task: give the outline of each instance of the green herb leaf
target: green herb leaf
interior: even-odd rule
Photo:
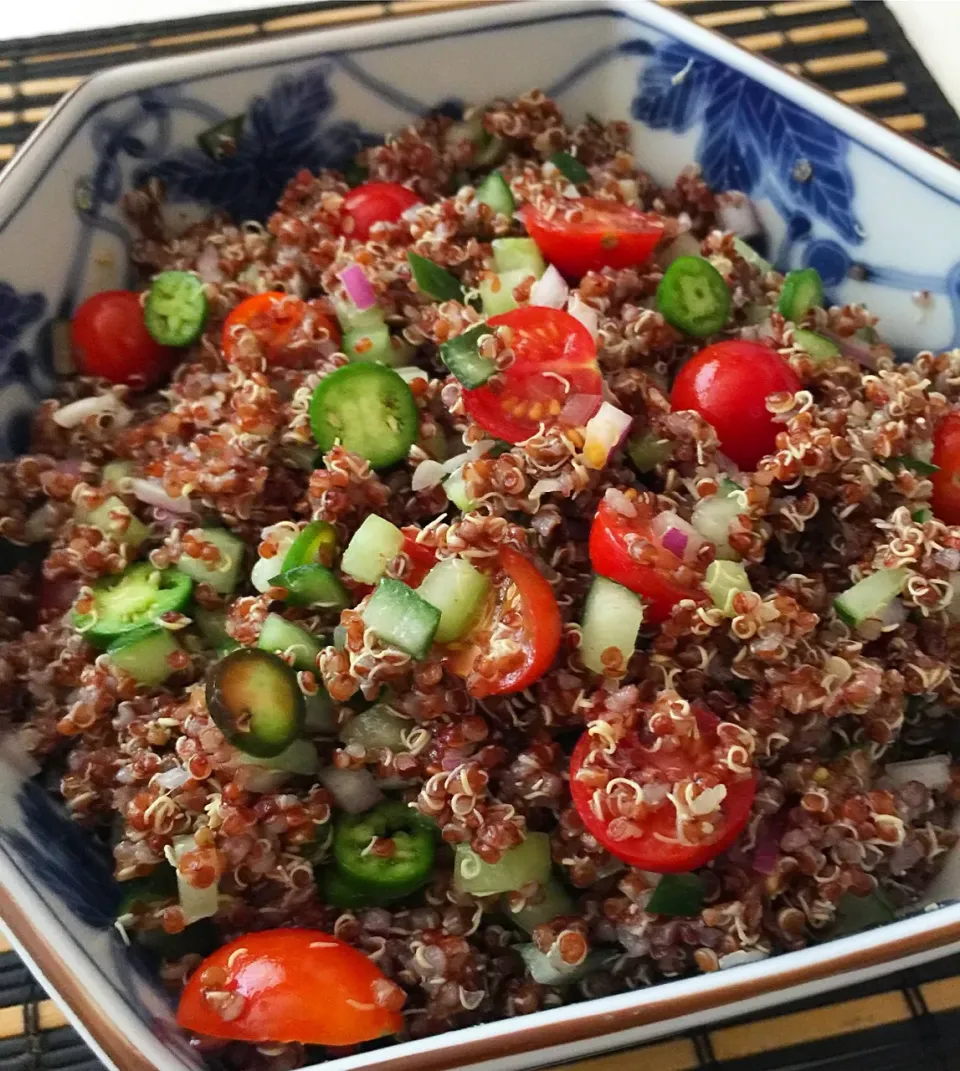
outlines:
[[[891,458],[886,462],[886,466],[895,472],[899,468],[903,468],[923,476],[932,474],[936,472],[940,471],[940,467],[924,460],[907,455]]]
[[[361,185],[369,179],[369,168],[360,164],[355,160],[347,164],[343,172],[345,180],[351,188]]]
[[[245,116],[241,114],[224,120],[202,132],[197,137],[197,142],[202,151],[214,160],[219,161],[235,155],[243,130]]]
[[[883,892],[878,889],[865,896],[858,896],[848,892],[843,894],[838,903],[837,920],[829,936],[836,937],[856,933],[893,921],[895,917],[895,909]]]
[[[552,155],[549,160],[569,181],[577,185],[586,184],[590,179],[590,174],[586,167],[575,157],[570,153],[561,151]]]
[[[706,887],[702,879],[694,873],[664,874],[656,887],[646,907],[649,913],[669,916],[690,917],[699,914],[702,906]]]
[[[440,301],[455,300],[463,302],[464,298],[463,288],[459,280],[445,269],[426,258],[408,251],[407,258],[411,268],[414,280],[420,290]]]
[[[911,515],[912,520],[916,523],[923,524],[933,519],[934,515],[932,511],[928,509],[921,509],[913,512]]]

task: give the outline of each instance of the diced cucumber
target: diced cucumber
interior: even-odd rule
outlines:
[[[343,351],[352,362],[365,363],[379,363],[391,366],[402,363],[402,357],[393,345],[393,341],[386,324],[382,323],[372,328],[358,328],[346,331],[343,335],[342,346]]]
[[[375,748],[387,748],[397,753],[405,748],[403,736],[414,724],[411,720],[402,716],[385,704],[376,704],[352,718],[340,729],[340,738],[345,744],[358,743],[368,751]]]
[[[644,617],[643,602],[637,595],[626,588],[602,576],[595,576],[587,597],[581,629],[581,644],[579,649],[584,665],[595,673],[604,673],[605,667],[601,657],[604,651],[612,647],[619,649],[624,666],[635,649],[637,636]]]
[[[377,304],[361,311],[350,302],[342,302],[337,304],[336,311],[338,319],[342,328],[345,332],[354,331],[373,331],[384,324],[384,318],[382,310]]]
[[[316,672],[316,658],[321,649],[321,644],[313,635],[294,623],[275,613],[269,613],[264,621],[258,641],[258,648],[280,654],[290,651],[294,654],[294,669]]]
[[[492,334],[492,330],[484,322],[470,328],[460,335],[440,345],[439,349],[441,359],[449,370],[463,386],[471,389],[481,386],[496,372],[496,366],[494,361],[479,354],[477,346],[483,337]]]
[[[220,553],[220,559],[214,564],[210,564],[199,558],[194,558],[183,552],[177,563],[177,568],[198,583],[207,583],[219,594],[231,594],[236,588],[243,560],[245,547],[244,542],[224,528],[203,528],[201,537],[203,542],[213,544]]]
[[[839,617],[851,627],[857,627],[867,619],[880,617],[889,604],[899,595],[907,580],[910,571],[904,567],[889,569],[882,569],[862,579],[834,600],[834,607]]]
[[[369,514],[353,535],[343,554],[340,565],[343,572],[361,583],[374,584],[382,577],[387,567],[400,551],[404,540],[403,533],[395,525],[375,514]]]
[[[490,586],[489,578],[463,558],[449,558],[440,562],[430,570],[417,590],[420,596],[441,611],[440,622],[435,635],[436,642],[447,643],[460,638],[467,632],[478,615]]]
[[[261,766],[274,770],[278,770],[302,776],[310,776],[318,770],[320,765],[316,745],[303,738],[297,738],[277,755],[267,758],[250,755],[238,748],[237,750],[241,762],[245,765]]]
[[[734,236],[733,241],[734,247],[736,251],[741,257],[745,261],[752,267],[763,274],[766,274],[774,270],[773,265],[759,254],[755,249],[739,236]]]
[[[731,525],[744,510],[744,506],[739,495],[732,492],[741,490],[734,485],[730,489],[722,485],[720,490],[714,495],[698,500],[691,515],[691,522],[698,533],[715,546],[717,558],[729,560],[738,560],[739,556],[729,545],[729,530]]]
[[[539,984],[552,987],[573,984],[598,967],[607,958],[602,954],[590,953],[580,963],[569,965],[565,963],[559,953],[543,952],[533,943],[515,946],[521,956],[532,979]]]
[[[478,503],[470,498],[461,466],[442,484],[449,500],[463,512],[469,512],[477,508]]]
[[[133,677],[141,684],[152,687],[161,683],[174,672],[169,662],[170,656],[182,649],[171,631],[165,628],[148,626],[137,632],[128,634],[108,648],[107,657],[112,665]]]
[[[180,904],[185,921],[188,925],[201,919],[215,915],[219,905],[219,889],[216,881],[204,888],[197,888],[186,881],[179,869],[179,862],[187,854],[197,850],[198,845],[192,834],[173,837],[172,850],[177,867],[177,882]]]
[[[389,578],[383,578],[363,612],[364,623],[385,643],[399,648],[417,659],[422,659],[428,654],[440,621],[441,612],[403,582]]]
[[[128,461],[115,461],[105,464],[101,473],[101,486],[105,488],[110,487],[116,489],[121,481],[133,475],[135,468],[132,462]]]
[[[746,592],[752,589],[745,567],[740,563],[727,560],[716,560],[709,565],[706,573],[704,585],[715,606],[723,611],[726,616],[735,616],[732,607],[733,596],[738,592]]]
[[[659,438],[655,433],[648,431],[640,435],[634,436],[629,439],[626,447],[628,455],[639,472],[648,472],[654,470],[660,463],[669,459],[672,453],[672,443],[668,440]]]
[[[198,630],[208,645],[214,648],[218,648],[228,643],[233,642],[226,628],[226,613],[222,610],[209,610],[197,604],[191,613]]]
[[[528,933],[532,933],[537,926],[547,923],[560,916],[575,915],[576,909],[572,899],[564,887],[551,877],[538,891],[532,901],[527,901],[519,910],[513,911],[506,896],[503,902],[503,911],[512,923]]]
[[[841,356],[841,352],[838,346],[830,339],[811,330],[796,328],[794,332],[794,342],[802,348],[809,355],[819,361]]]
[[[484,313],[488,318],[516,309],[518,305],[513,293],[514,289],[522,282],[532,277],[532,272],[525,269],[518,269],[498,273],[492,276],[488,275],[483,278],[479,287]]]
[[[493,254],[496,270],[500,273],[520,271],[527,275],[533,274],[538,279],[546,269],[546,264],[539,248],[533,238],[499,238],[492,242]]]
[[[328,608],[340,610],[350,605],[351,600],[349,592],[333,571],[316,563],[286,569],[274,579],[273,585],[286,591],[285,600],[289,606]]]
[[[275,530],[265,529],[263,533],[272,532],[277,544],[277,552],[272,558],[258,557],[251,571],[251,583],[258,592],[265,593],[271,587],[276,576],[282,572],[286,554],[297,538],[297,531],[288,529]]]
[[[454,867],[454,887],[459,891],[477,895],[489,895],[515,891],[532,882],[543,884],[549,879],[551,872],[551,852],[549,836],[545,833],[528,832],[524,841],[515,847],[507,850],[497,863],[487,863],[466,844],[457,844]]]
[[[151,535],[148,527],[136,517],[125,503],[118,496],[111,496],[101,506],[89,511],[81,508],[76,511],[76,519],[78,523],[98,528],[106,535],[121,544],[126,544],[136,549]]]
[[[515,201],[509,186],[503,176],[498,172],[491,172],[476,190],[476,200],[491,207],[494,211],[511,218],[515,208]]]

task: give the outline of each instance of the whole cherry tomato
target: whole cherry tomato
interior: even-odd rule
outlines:
[[[143,388],[155,385],[168,375],[175,360],[174,352],[156,342],[147,332],[139,293],[125,290],[111,290],[94,295],[78,306],[71,323],[71,348],[78,368],[83,374],[102,377],[112,382]]]
[[[732,745],[718,736],[719,719],[703,706],[694,709],[698,731],[691,735],[652,733],[648,719],[640,718],[637,730],[621,738],[611,753],[600,736],[585,732],[573,751],[570,768],[570,785],[573,802],[587,830],[611,853],[633,866],[660,873],[695,870],[732,845],[749,818],[756,790],[756,776],[754,772],[735,773],[725,761]],[[703,823],[691,807],[682,815],[671,797],[685,799],[724,785],[723,799]],[[624,801],[629,813],[624,814],[621,802],[607,792],[606,786],[615,779],[627,790]],[[643,792],[643,802],[634,810],[638,797],[626,782],[631,782]]]
[[[710,423],[717,433],[721,450],[742,469],[753,470],[761,458],[775,450],[777,432],[782,429],[765,406],[767,398],[776,393],[796,393],[802,386],[799,377],[776,351],[761,343],[739,340],[727,340],[706,347],[682,366],[674,382],[670,399],[673,410],[694,410]]]
[[[704,593],[698,589],[686,586],[675,577],[684,563],[675,554],[657,545],[650,527],[653,516],[652,511],[640,503],[633,503],[634,516],[626,516],[604,500],[600,503],[591,528],[589,543],[590,561],[595,572],[616,582],[640,595],[645,601],[644,621],[650,624],[658,624],[667,618],[675,605],[683,599],[704,600]],[[638,561],[630,554],[630,546],[638,537],[648,543],[649,547],[643,561]]]
[[[335,937],[319,931],[303,929],[277,929],[246,934],[218,949],[195,969],[181,995],[177,1017],[180,1026],[202,1035],[251,1042],[292,1042],[338,1046],[352,1045],[397,1032],[402,1028],[402,991],[387,979],[367,956]]]
[[[600,395],[602,383],[594,341],[585,326],[564,310],[529,305],[489,318],[489,327],[508,326],[513,333],[512,347],[516,358],[497,379],[501,382],[496,389],[486,385],[463,392],[464,406],[471,417],[493,436],[516,444],[535,435],[541,425],[555,422],[567,398],[574,394]]]
[[[936,427],[932,460],[940,469],[930,475],[933,486],[931,504],[936,517],[948,525],[960,525],[960,412],[951,412]]]
[[[618,202],[599,198],[583,198],[570,205],[579,210],[579,218],[574,222],[565,220],[563,210],[548,218],[529,205],[523,209],[522,215],[528,232],[537,244],[546,260],[569,278],[578,279],[591,270],[597,271],[606,266],[619,269],[643,264],[648,260],[664,232],[663,220],[658,216]]]
[[[421,198],[409,188],[395,182],[368,182],[354,188],[344,198],[343,213],[352,220],[351,226],[343,231],[350,237],[365,242],[369,237],[371,227],[378,222],[396,222],[407,209],[422,202]]]

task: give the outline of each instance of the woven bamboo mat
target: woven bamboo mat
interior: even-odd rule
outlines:
[[[777,1009],[776,1015],[728,1022],[710,1030],[571,1065],[561,1071],[834,1071],[914,1071],[953,1071],[960,1068],[960,955],[815,1000]],[[960,121],[885,6],[875,0],[795,0],[761,3],[739,0],[661,0],[756,52],[762,53],[932,147],[960,159]],[[365,3],[310,4],[28,40],[0,42],[0,166],[10,158],[60,97],[94,71],[135,59],[160,57],[333,25],[462,6],[479,0],[373,0]],[[5,1071],[101,1071],[100,1065],[0,935],[0,1070]]]

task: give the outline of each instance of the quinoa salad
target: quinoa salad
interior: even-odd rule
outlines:
[[[950,848],[958,789],[955,665],[960,638],[960,350],[897,363],[867,308],[829,305],[814,268],[778,273],[765,259],[756,208],[740,193],[714,194],[692,168],[661,189],[633,158],[626,122],[565,123],[553,101],[536,91],[453,118],[433,115],[361,152],[345,172],[297,173],[265,221],[213,216],[174,234],[158,182],[126,195],[140,288],[90,295],[69,326],[75,370],[34,416],[30,453],[0,466],[0,533],[18,561],[0,581],[0,726],[40,761],[48,785],[114,861],[121,937],[154,963],[194,1044],[215,1067],[283,1071],[314,1060],[715,971],[892,920],[914,906]]]

